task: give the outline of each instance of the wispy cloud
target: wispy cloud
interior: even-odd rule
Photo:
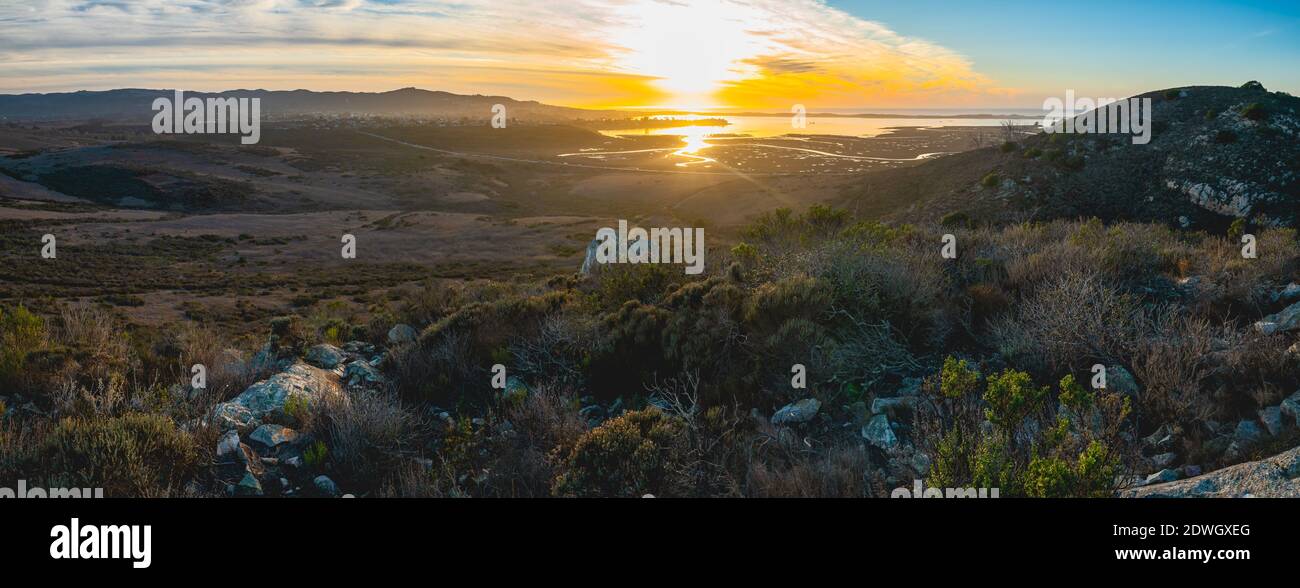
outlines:
[[[1004,92],[974,69],[967,59],[934,43],[899,35],[882,24],[861,19],[816,0],[578,0],[538,2],[474,0],[37,0],[23,5],[0,4],[5,33],[0,39],[0,92],[176,86],[207,90],[241,87],[382,90],[409,85],[460,92],[509,93],[518,97],[574,105],[625,106],[680,103],[787,108],[792,101],[831,107],[881,103],[954,103]]]

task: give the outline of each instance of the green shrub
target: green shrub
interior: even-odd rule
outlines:
[[[45,320],[20,305],[9,311],[0,306],[0,388],[19,388],[25,372],[24,367],[28,355],[42,347],[46,338]]]
[[[1037,407],[1048,391],[1046,387],[1036,387],[1028,373],[1008,369],[995,376],[989,377],[983,398],[988,405],[985,410],[986,417],[995,424],[1013,430]]]
[[[997,186],[1000,182],[1000,178],[998,174],[994,172],[990,172],[981,179],[980,183],[982,187],[991,188]]]
[[[966,360],[958,360],[950,355],[945,360],[941,371],[940,386],[940,392],[945,397],[954,399],[963,397],[975,390],[981,377],[980,373],[968,364]]]
[[[581,497],[638,497],[648,493],[659,496],[671,491],[670,479],[674,464],[680,460],[675,454],[684,428],[682,422],[654,408],[630,412],[610,420],[580,437],[564,462],[564,472],[556,478],[552,490],[556,496]]]
[[[1244,106],[1240,109],[1240,114],[1244,117],[1248,119],[1257,121],[1262,120],[1267,117],[1267,111],[1265,107],[1258,103],[1251,103]]]
[[[41,448],[42,466],[49,476],[48,483],[51,487],[100,487],[106,497],[138,497],[167,496],[177,493],[184,482],[192,478],[197,462],[197,451],[193,440],[170,420],[160,415],[134,413],[118,417],[93,419],[69,418],[59,422],[44,440]]]
[[[955,211],[946,214],[940,219],[940,225],[946,228],[959,228],[968,226],[970,219],[968,214],[963,211]]]
[[[1011,141],[1005,141],[1000,147],[1000,151],[1003,153],[1010,153],[1018,149],[1018,143]]]
[[[303,452],[303,459],[305,464],[310,467],[315,468],[321,466],[324,462],[328,454],[328,448],[324,442],[320,441],[316,441],[311,445],[306,448]]]
[[[1027,159],[1035,159],[1042,155],[1042,150],[1036,147],[1031,147],[1022,152],[1021,156]]]

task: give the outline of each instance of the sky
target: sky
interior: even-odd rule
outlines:
[[[569,106],[604,108],[668,107],[787,111],[796,103],[817,110],[920,108],[1041,108],[1043,99],[1072,89],[1080,96],[1122,97],[1150,90],[1193,84],[1237,85],[1254,78],[1268,87],[1300,94],[1300,2],[1108,1],[1075,2],[883,0],[0,0],[0,93],[50,92],[123,88],[178,88],[213,91],[243,88],[378,91],[407,87],[497,95]]]

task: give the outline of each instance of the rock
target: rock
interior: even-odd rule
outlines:
[[[896,420],[906,420],[906,417],[910,415],[916,402],[916,397],[907,397],[881,398],[876,398],[872,401],[871,410],[872,414],[885,414]]]
[[[528,388],[521,378],[514,376],[509,376],[506,381],[505,387],[501,392],[501,400],[508,402],[520,402],[527,398],[528,394]]]
[[[305,356],[305,360],[310,364],[323,369],[333,369],[339,365],[345,358],[343,351],[333,345],[327,344],[319,344],[310,348]]]
[[[235,495],[240,496],[263,496],[263,490],[259,480],[251,472],[247,472],[235,487]]]
[[[1168,424],[1164,424],[1153,433],[1143,439],[1145,445],[1156,450],[1165,449],[1171,446],[1173,442],[1172,428]]]
[[[361,341],[350,341],[343,344],[343,350],[355,354],[362,356],[367,356],[375,354],[375,345]]]
[[[1202,474],[1202,468],[1197,465],[1188,464],[1183,466],[1181,470],[1184,477],[1193,477],[1198,476]]]
[[[1281,414],[1289,419],[1289,423],[1300,428],[1300,390],[1294,394],[1281,402],[1278,407]]]
[[[1144,480],[1144,485],[1159,484],[1174,481],[1180,478],[1179,472],[1175,470],[1166,468],[1150,475]]]
[[[390,346],[395,346],[412,343],[417,340],[418,334],[414,328],[405,324],[396,324],[387,332],[387,340]]]
[[[787,405],[778,410],[771,418],[771,423],[778,426],[795,424],[809,422],[818,412],[821,405],[820,401],[814,398],[806,398]]]
[[[1124,497],[1240,497],[1249,494],[1257,497],[1290,498],[1300,498],[1300,446],[1263,460],[1239,464],[1190,478],[1127,490],[1119,494]]]
[[[237,458],[236,454],[240,448],[240,438],[238,432],[232,429],[227,431],[221,438],[217,444],[216,455],[218,459],[228,458]]]
[[[299,436],[298,432],[280,425],[272,424],[267,424],[259,427],[250,435],[250,439],[263,445],[270,448],[274,448],[283,443],[291,443],[297,440]]]
[[[320,493],[326,496],[332,497],[336,497],[340,495],[339,487],[328,477],[324,475],[320,475],[313,480],[313,484]]]
[[[923,382],[923,379],[919,378],[904,378],[901,383],[897,393],[898,396],[916,396],[920,394]]]
[[[382,375],[375,367],[365,362],[359,361],[354,361],[346,366],[343,377],[349,386],[354,387],[376,387],[380,386],[384,383],[384,379]]]
[[[1273,294],[1272,299],[1274,303],[1278,302],[1289,303],[1298,299],[1300,299],[1300,284],[1292,282],[1282,290]]]
[[[224,430],[236,429],[242,432],[249,432],[261,425],[263,420],[270,418],[291,423],[296,422],[297,417],[285,410],[291,398],[309,408],[324,400],[325,395],[337,393],[337,377],[331,372],[302,363],[296,363],[284,371],[252,385],[233,400],[219,404],[214,408],[212,420],[213,424]]]
[[[1280,407],[1276,406],[1266,407],[1258,411],[1260,421],[1264,426],[1270,436],[1276,436],[1284,430],[1284,426]]]
[[[1259,440],[1264,436],[1264,432],[1255,421],[1242,419],[1238,424],[1234,432],[1234,441],[1243,444],[1248,444]]]
[[[887,416],[883,414],[878,414],[872,418],[870,422],[862,429],[861,434],[863,438],[873,445],[881,449],[887,450],[898,446],[899,442],[891,426]]]
[[[1300,328],[1300,302],[1297,302],[1274,314],[1265,317],[1255,324],[1262,334],[1271,334],[1274,332],[1288,332]]]
[[[1126,396],[1138,396],[1139,390],[1135,380],[1128,370],[1121,366],[1115,365],[1111,365],[1106,367],[1106,389],[1111,392],[1117,393]]]
[[[1151,457],[1151,461],[1153,466],[1158,469],[1166,469],[1172,466],[1176,461],[1178,457],[1176,453],[1168,452]]]

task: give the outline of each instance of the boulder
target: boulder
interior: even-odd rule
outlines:
[[[1136,381],[1129,371],[1122,366],[1114,365],[1106,367],[1106,389],[1111,392],[1117,393],[1126,396],[1136,396],[1139,392]]]
[[[354,387],[366,387],[370,388],[382,386],[384,382],[382,374],[373,366],[367,362],[359,361],[355,361],[346,365],[343,377],[349,386]]]
[[[1144,480],[1144,485],[1158,484],[1177,480],[1181,477],[1177,470],[1167,468],[1150,475]]]
[[[1238,424],[1234,432],[1234,441],[1243,444],[1248,444],[1253,443],[1264,437],[1264,431],[1256,421],[1242,419]]]
[[[306,362],[317,367],[325,369],[333,369],[339,365],[345,358],[344,352],[335,346],[328,344],[319,344],[310,348],[305,356]]]
[[[772,425],[789,425],[807,422],[813,418],[818,412],[821,405],[820,401],[814,398],[806,398],[787,405],[778,410],[771,418]]]
[[[904,420],[911,414],[916,402],[916,397],[912,396],[902,396],[904,397],[882,398],[876,398],[872,401],[871,410],[872,414],[885,414],[896,420]]]
[[[339,487],[328,477],[324,475],[319,475],[312,481],[318,492],[319,492],[323,495],[331,497],[336,497],[340,495]]]
[[[1243,463],[1185,479],[1126,490],[1119,495],[1125,497],[1201,497],[1205,498],[1254,496],[1261,497],[1279,497],[1300,498],[1300,446],[1263,460]],[[1185,466],[1184,471],[1188,470],[1193,466]]]
[[[285,443],[291,443],[297,440],[299,435],[296,431],[277,424],[267,424],[259,427],[250,435],[250,439],[263,445],[269,448],[274,448]]]
[[[506,381],[505,388],[501,390],[501,400],[508,402],[520,402],[527,398],[529,390],[527,386],[522,379],[515,376],[509,376]]]
[[[1300,328],[1300,302],[1296,302],[1277,313],[1267,316],[1255,324],[1256,328],[1262,333],[1267,335],[1276,332],[1289,332]]]
[[[217,445],[216,453],[216,457],[221,460],[230,459],[236,459],[240,448],[240,438],[238,432],[232,429],[227,431],[220,439]]]
[[[1300,427],[1300,392],[1297,392],[1281,402],[1278,407],[1281,414],[1287,419],[1285,423],[1288,426],[1295,426]]]
[[[1258,411],[1260,421],[1264,426],[1270,436],[1276,436],[1284,431],[1284,425],[1280,407],[1275,406],[1266,407]]]
[[[883,450],[887,450],[897,447],[899,443],[898,439],[892,428],[887,416],[883,414],[878,414],[872,418],[870,422],[862,429],[861,434],[869,443]]]
[[[323,400],[326,394],[337,394],[337,377],[331,372],[302,363],[296,363],[284,371],[252,385],[231,401],[220,403],[214,408],[212,422],[222,430],[238,430],[242,432],[251,432],[269,418],[283,422],[294,422],[297,418],[286,411],[286,405],[292,398],[310,408]]]
[[[263,496],[263,491],[260,481],[250,472],[246,472],[241,480],[234,488],[234,494],[237,496]]]
[[[1177,460],[1177,454],[1171,452],[1167,452],[1152,457],[1151,460],[1153,466],[1158,469],[1166,469],[1172,466]]]
[[[1272,298],[1273,302],[1291,303],[1292,302],[1300,299],[1300,284],[1292,282],[1282,290],[1273,294]]]
[[[396,346],[416,342],[418,334],[414,328],[405,324],[396,324],[387,332],[387,340],[390,346]]]

